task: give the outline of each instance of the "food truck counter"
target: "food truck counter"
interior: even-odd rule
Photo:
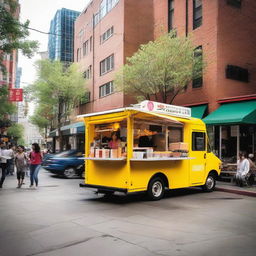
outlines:
[[[179,160],[183,160],[196,159],[192,157],[167,157],[165,158],[155,158],[139,159],[135,158],[129,159],[132,161],[170,161]]]
[[[102,158],[90,157],[86,157],[83,159],[87,160],[91,160],[102,161],[123,161],[127,159],[126,157],[116,158]]]
[[[179,160],[183,160],[196,159],[192,157],[166,157],[164,158],[144,158],[146,159],[131,158],[130,161],[170,161]],[[124,161],[128,159],[124,157],[122,158],[102,158],[88,157],[83,158],[86,160],[107,161]]]

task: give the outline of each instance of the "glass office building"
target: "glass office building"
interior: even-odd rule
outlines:
[[[56,12],[54,19],[51,22],[50,29],[50,33],[49,37],[48,44],[49,59],[54,60],[59,60],[65,62],[73,62],[74,58],[73,56],[74,54],[74,23],[75,19],[79,16],[80,12],[75,11],[63,8]]]

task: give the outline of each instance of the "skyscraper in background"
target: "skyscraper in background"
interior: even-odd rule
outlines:
[[[51,22],[50,27],[50,33],[49,37],[48,44],[49,59],[54,60],[59,60],[65,62],[73,62],[74,58],[73,56],[74,48],[74,23],[75,19],[79,16],[80,12],[75,11],[64,8],[58,10],[55,15]]]
[[[22,69],[23,68],[19,67],[16,69],[16,75],[15,88],[21,88],[21,84],[19,83],[21,83]]]

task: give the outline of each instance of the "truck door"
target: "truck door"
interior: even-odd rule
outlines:
[[[206,149],[206,135],[205,131],[202,131],[192,130],[191,143],[191,157],[195,159],[190,159],[190,185],[198,185],[203,183],[204,182],[206,167],[206,156],[207,158]]]

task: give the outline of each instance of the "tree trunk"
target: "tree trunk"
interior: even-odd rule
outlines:
[[[62,106],[62,99],[59,99],[58,113],[57,122],[57,126],[59,138],[59,146],[60,152],[63,151],[63,138],[61,130],[61,124],[62,108],[61,110]]]
[[[45,140],[46,146],[47,148],[47,126],[45,126],[45,131],[44,138]]]
[[[181,90],[176,90],[178,91],[174,92],[172,97],[170,101],[169,100],[169,104],[172,104],[173,101],[180,91]]]

